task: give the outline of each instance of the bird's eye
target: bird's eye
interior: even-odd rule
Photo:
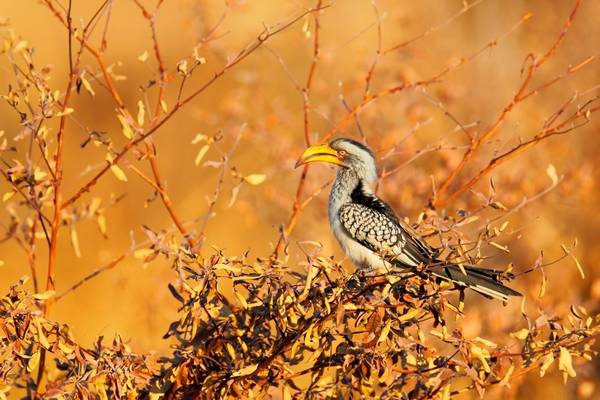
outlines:
[[[342,150],[338,151],[338,156],[343,158],[344,157],[348,154],[347,153],[345,150]]]

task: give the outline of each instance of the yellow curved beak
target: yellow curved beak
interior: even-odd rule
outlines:
[[[348,167],[337,157],[337,151],[330,147],[330,146],[326,144],[324,145],[318,145],[312,146],[305,150],[304,152],[297,162],[294,168],[298,168],[299,166],[314,162],[324,162],[333,164],[344,167]]]

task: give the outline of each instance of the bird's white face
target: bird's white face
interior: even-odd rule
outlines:
[[[377,172],[375,158],[371,149],[364,145],[351,139],[343,138],[332,140],[328,145],[318,145],[308,148],[303,154],[296,164],[296,167],[313,162],[323,162],[333,164],[353,171],[361,178],[369,182],[376,180]]]

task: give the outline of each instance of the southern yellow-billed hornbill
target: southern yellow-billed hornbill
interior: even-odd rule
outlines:
[[[487,297],[495,298],[505,301],[511,296],[521,296],[518,292],[502,284],[498,279],[500,272],[463,263],[463,270],[458,265],[439,259],[439,252],[432,248],[422,240],[416,231],[399,219],[389,205],[377,197],[371,189],[377,178],[377,171],[375,158],[371,148],[348,138],[338,138],[325,145],[319,145],[308,148],[298,161],[297,166],[313,162],[324,162],[333,164],[339,167],[329,198],[329,220],[334,234],[346,254],[358,268],[388,270],[390,265],[406,269],[416,270],[418,266],[426,266],[422,270],[435,276],[473,290]]]

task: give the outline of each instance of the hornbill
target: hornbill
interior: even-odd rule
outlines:
[[[502,284],[499,280],[501,272],[467,264],[461,264],[462,268],[454,263],[439,259],[439,250],[434,249],[424,242],[418,233],[396,215],[389,205],[375,195],[371,188],[377,179],[376,161],[373,151],[365,145],[354,140],[346,138],[338,138],[325,145],[318,145],[308,148],[297,162],[296,167],[313,162],[325,162],[338,166],[337,176],[329,196],[329,222],[335,236],[346,254],[357,268],[371,270],[389,270],[389,266],[393,265],[403,270],[410,270],[420,273],[430,274],[459,286],[469,288],[489,298],[494,298],[506,301],[511,296],[520,296],[520,293]]]

